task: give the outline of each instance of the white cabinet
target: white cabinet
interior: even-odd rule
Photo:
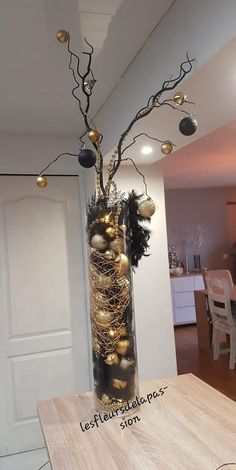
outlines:
[[[194,290],[200,290],[204,289],[204,284],[203,280],[202,275],[185,275],[178,277],[171,277],[171,285],[172,301],[173,309],[174,325],[178,325],[190,323],[196,323],[195,303],[194,298]]]

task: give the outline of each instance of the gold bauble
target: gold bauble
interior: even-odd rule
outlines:
[[[122,276],[123,276],[128,273],[129,267],[129,260],[127,256],[123,253],[121,253],[117,256],[116,260],[118,273]]]
[[[96,303],[96,307],[103,308],[105,308],[107,304],[107,300],[106,297],[100,292],[98,291],[94,293],[94,298]]]
[[[105,250],[107,248],[108,244],[107,240],[101,235],[100,234],[96,234],[92,237],[91,242],[92,247],[98,250]]]
[[[117,389],[121,390],[125,388],[127,385],[127,381],[119,380],[121,379],[114,379],[116,378],[112,379],[112,386]]]
[[[154,201],[152,199],[148,198],[140,203],[138,206],[138,210],[139,214],[143,217],[150,218],[154,214],[156,209]]]
[[[128,349],[130,344],[128,339],[121,339],[118,343],[116,349],[116,351],[118,354],[125,355]]]
[[[107,250],[104,255],[105,258],[110,261],[114,260],[116,258],[116,254],[112,251],[111,250]]]
[[[127,331],[126,327],[122,326],[118,328],[117,331],[117,332],[119,335],[119,336],[123,337],[121,336],[125,336],[127,335]]]
[[[41,188],[45,188],[47,186],[48,182],[47,177],[42,175],[43,176],[38,176],[36,182],[37,182],[37,186]]]
[[[94,315],[95,322],[101,326],[105,326],[109,325],[113,318],[112,313],[106,311],[102,309],[101,309],[97,311],[96,311]]]
[[[111,214],[104,214],[102,215],[101,216],[99,220],[98,218],[98,222],[108,224],[112,224],[111,218]]]
[[[174,96],[174,102],[178,105],[182,105],[186,102],[188,101],[187,96],[182,92],[177,92]]]
[[[111,250],[112,250],[116,253],[123,252],[124,250],[124,239],[120,237],[116,237],[112,242],[110,242],[109,246]]]
[[[114,239],[116,235],[116,230],[112,227],[108,227],[105,232],[106,232],[106,234],[110,237],[108,238]]]
[[[69,33],[67,31],[63,30],[59,30],[57,34],[57,39],[60,43],[64,44],[64,43],[68,42],[69,38]]]
[[[94,143],[98,142],[100,138],[100,136],[99,132],[95,129],[91,130],[90,130],[88,134],[89,140]]]
[[[130,281],[124,276],[123,276],[118,279],[117,278],[117,283],[123,290],[127,291],[130,287]]]
[[[164,155],[168,155],[172,152],[173,148],[173,146],[171,142],[169,141],[165,141],[161,146],[161,151]]]
[[[94,79],[88,79],[84,81],[84,85],[85,91],[90,94],[91,94],[93,88],[96,82],[96,80]]]
[[[122,232],[126,232],[127,228],[126,225],[123,224],[119,226],[119,228]]]
[[[133,365],[134,365],[135,361],[133,358],[122,358],[120,362],[120,367],[125,370],[127,369]]]
[[[118,364],[119,362],[118,354],[116,353],[111,353],[107,355],[105,361],[106,364],[111,365]]]
[[[107,276],[100,274],[102,275],[98,275],[95,281],[96,288],[99,289],[107,289],[111,287],[113,282],[111,277]]]
[[[111,399],[110,399],[109,395],[105,394],[103,394],[100,399],[103,404],[106,405],[111,403]]]

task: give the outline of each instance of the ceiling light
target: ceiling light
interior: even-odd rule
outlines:
[[[153,152],[151,151],[153,150],[152,147],[148,146],[144,146],[141,150],[141,153],[145,155],[147,155]]]

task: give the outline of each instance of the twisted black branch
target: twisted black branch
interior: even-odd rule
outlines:
[[[149,134],[144,133],[140,133],[138,134],[133,138],[133,142],[128,145],[122,150],[121,155],[123,155],[126,150],[136,143],[136,139],[141,136],[143,135],[147,137],[152,140],[154,140],[161,143],[163,143],[166,141],[147,135]],[[171,142],[173,146],[175,146],[177,145]]]
[[[56,158],[47,165],[39,174],[39,176],[43,175],[48,168],[63,156],[67,155],[70,156],[77,157],[78,159],[78,154],[68,153],[70,152],[66,152],[59,154]]]
[[[145,193],[148,198],[150,198],[149,194],[148,196],[148,191],[146,179],[144,175],[138,168],[136,164],[132,158],[130,157],[125,157],[127,158],[122,158],[121,162],[127,161],[131,161],[134,167],[137,172],[142,178],[145,189]],[[113,164],[113,169],[117,163],[118,160],[115,160]]]
[[[136,122],[141,119],[147,116],[156,106],[159,97],[164,93],[172,90],[184,79],[187,74],[191,72],[192,68],[192,64],[195,59],[189,59],[188,52],[186,55],[186,60],[182,64],[181,62],[179,74],[175,79],[170,78],[169,80],[164,82],[161,89],[156,93],[152,95],[151,99],[149,98],[146,106],[139,110],[128,126],[127,128],[121,136],[117,146],[117,150],[118,158],[116,163],[114,167],[109,176],[110,181],[113,178],[119,167],[122,159],[122,147],[124,140]],[[186,64],[189,67],[185,68]]]

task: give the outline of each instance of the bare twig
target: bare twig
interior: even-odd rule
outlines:
[[[133,142],[128,145],[122,150],[121,155],[123,155],[126,150],[136,143],[136,139],[141,136],[143,135],[147,137],[152,140],[154,140],[160,143],[164,143],[165,141],[166,140],[161,140],[157,138],[151,136],[145,133],[139,133],[141,134],[137,134],[133,139]],[[173,146],[175,146],[177,145],[171,142]]]

